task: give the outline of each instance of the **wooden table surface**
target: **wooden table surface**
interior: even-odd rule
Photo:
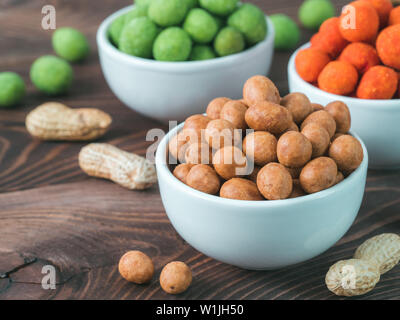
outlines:
[[[73,107],[96,107],[110,113],[114,120],[112,129],[100,140],[143,155],[151,142],[145,142],[146,132],[152,128],[166,128],[158,123],[143,117],[126,107],[112,94],[103,77],[99,64],[95,42],[95,34],[101,20],[118,9],[131,3],[127,0],[102,0],[94,5],[94,1],[84,0],[59,1],[1,0],[0,5],[0,71],[10,70],[21,74],[28,85],[28,94],[23,104],[11,110],[0,110],[0,299],[283,299],[337,299],[325,288],[324,279],[328,267],[338,260],[350,258],[358,245],[371,236],[385,232],[400,233],[400,171],[385,172],[369,171],[365,197],[357,219],[347,234],[331,249],[310,261],[277,271],[263,272],[247,271],[218,262],[194,250],[174,230],[165,214],[157,186],[145,192],[128,191],[110,182],[88,177],[78,167],[77,155],[83,143],[41,142],[32,138],[26,131],[24,122],[27,112],[48,99],[33,88],[28,77],[30,64],[39,56],[52,53],[50,40],[52,31],[41,30],[42,5],[53,4],[57,12],[57,26],[72,26],[82,30],[89,38],[93,49],[89,60],[74,66],[76,78],[69,94],[56,99]],[[117,268],[119,257],[129,249],[141,249],[155,259],[156,275],[150,285],[139,286],[128,283],[119,276]],[[171,260],[183,260],[193,269],[194,281],[189,290],[180,296],[167,295],[160,288],[157,280],[161,267]],[[383,276],[376,288],[362,299],[400,299],[400,266]],[[277,83],[282,94],[287,94],[286,66],[290,53],[276,53],[270,77]],[[269,14],[283,12],[295,17],[300,0],[254,1]],[[41,286],[43,265],[54,265],[57,271],[57,285],[55,290],[44,290]],[[311,33],[303,30],[303,42],[307,41]],[[345,2],[338,1],[338,8]]]

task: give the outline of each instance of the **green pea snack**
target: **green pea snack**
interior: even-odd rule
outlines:
[[[152,0],[149,9],[148,14],[149,18],[159,26],[166,27],[178,25],[183,21],[188,10],[188,4],[187,0]]]
[[[311,29],[318,29],[321,24],[326,20],[334,16],[335,14],[335,9],[333,5],[330,0],[305,0],[299,9],[299,19],[304,26]]]
[[[192,41],[187,33],[182,29],[178,27],[170,27],[161,32],[156,39],[154,45],[153,50],[153,54],[155,59],[161,61],[184,61],[188,59],[191,52],[192,46]]]
[[[298,43],[300,39],[300,32],[299,28],[295,22],[291,18],[284,14],[276,14],[269,17],[274,26],[275,32],[275,49],[280,50],[290,50],[295,48]]]
[[[216,55],[213,50],[212,47],[205,45],[195,45],[192,50],[190,57],[190,60],[193,61],[205,60],[212,59],[216,57]]]
[[[72,83],[73,77],[73,71],[69,63],[62,59],[51,55],[47,55],[41,57],[34,61],[31,67],[30,72],[30,77],[32,82],[36,88],[48,95],[58,95],[67,92]]]
[[[245,46],[245,41],[243,35],[237,29],[228,26],[222,29],[217,35],[214,41],[214,48],[216,52],[219,56],[225,56],[240,52],[244,50]]]
[[[17,104],[22,100],[25,95],[25,84],[22,78],[17,74],[13,72],[0,72],[0,107],[11,107]]]
[[[200,6],[214,14],[221,16],[226,16],[233,12],[236,8],[238,4],[239,0],[199,0]]]
[[[120,16],[114,20],[110,27],[108,32],[109,34],[110,39],[114,45],[118,47],[119,45],[120,36],[125,25],[135,18],[140,17],[147,16],[148,7],[137,6],[132,10],[125,14]]]
[[[119,50],[130,55],[148,59],[153,59],[161,61],[190,61],[211,59],[240,52],[264,40],[268,31],[265,15],[257,6],[248,3],[243,4],[236,0],[133,0],[135,5],[133,9],[121,15],[112,21],[108,29],[108,39]]]
[[[211,42],[214,38],[218,31],[218,25],[214,17],[206,11],[200,8],[196,8],[191,10],[188,14],[184,23],[184,29],[192,38],[195,42],[203,44]]]
[[[265,39],[267,32],[267,28],[266,19],[264,13],[257,7],[251,4],[243,4],[240,8],[235,11],[228,19],[228,25],[234,27],[243,33],[245,37],[246,41],[249,45],[253,45]]]
[[[120,38],[120,42],[119,49],[123,52],[135,56],[143,58],[152,58],[152,50],[154,41],[158,33],[157,26],[147,17],[139,17],[141,18],[136,18],[129,22],[123,29]]]
[[[88,56],[89,52],[89,44],[86,37],[79,31],[73,28],[65,27],[57,29],[53,34],[52,39],[52,44],[55,52],[62,58],[71,62],[75,62],[80,61],[84,59]]]

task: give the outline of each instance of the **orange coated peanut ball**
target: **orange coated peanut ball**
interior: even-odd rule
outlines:
[[[300,50],[297,54],[295,58],[295,64],[296,70],[300,77],[304,80],[311,83],[315,83],[318,79],[318,77],[321,72],[325,67],[331,60],[328,54],[320,50],[312,48],[305,48],[307,49]]]
[[[313,113],[308,116],[303,122],[301,126],[301,131],[307,124],[312,123],[316,123],[325,128],[329,134],[330,138],[331,136],[332,138],[336,131],[336,123],[334,119],[331,114],[324,110],[320,110]]]
[[[326,157],[320,157],[311,161],[305,166],[301,172],[300,177],[300,182],[303,189],[308,193],[313,193],[318,192],[324,190],[333,186],[336,180],[337,174],[337,166],[334,160],[330,158]]]
[[[147,255],[142,252],[136,250],[126,252],[120,259],[118,268],[121,275],[126,280],[137,284],[141,284],[149,282],[152,278],[154,273],[154,266],[152,261]]]
[[[277,162],[277,140],[275,136],[265,131],[257,131],[251,133],[247,135],[243,141],[243,151],[249,159],[253,161],[257,165],[262,166],[270,162]]]
[[[325,91],[331,93],[339,95],[347,95],[353,92],[357,86],[358,80],[358,73],[355,67],[351,64],[345,61],[336,60],[336,61],[329,62],[321,72],[318,78],[318,85],[320,89]]]
[[[380,28],[384,28],[387,25],[390,13],[393,8],[393,6],[391,0],[363,0],[368,2],[374,7],[378,14],[379,18],[379,24]]]
[[[293,168],[301,167],[307,163],[311,159],[312,153],[312,144],[302,133],[291,131],[284,134],[279,138],[277,146],[277,156],[280,163],[287,167],[295,167]]]
[[[347,40],[351,42],[368,42],[372,43],[376,37],[379,27],[379,18],[378,14],[373,6],[369,3],[365,1],[359,0],[361,1],[355,1],[345,6],[340,17],[340,21],[339,25],[342,36]]]
[[[372,67],[381,64],[376,49],[372,46],[366,43],[356,42],[357,43],[352,43],[347,46],[342,52],[339,58],[340,61],[345,61],[353,65],[357,69],[360,74],[364,74],[367,71]]]
[[[325,109],[334,119],[336,123],[336,132],[341,133],[346,133],[350,130],[351,124],[351,115],[348,107],[344,102],[338,101],[334,101],[326,105]]]
[[[278,163],[269,163],[262,168],[259,172],[257,176],[257,186],[259,190],[264,197],[269,200],[274,200],[285,199],[289,197],[292,192],[293,185],[291,176],[287,169],[282,165]]]
[[[189,172],[186,177],[186,184],[191,187],[197,190],[210,194],[217,194],[220,188],[220,180],[214,169],[207,165],[203,164],[198,164],[191,168]]]
[[[173,170],[173,175],[182,182],[186,184],[186,178],[189,172],[194,165],[193,164],[183,163],[175,167],[174,172]]]
[[[235,129],[234,125],[230,121],[223,119],[217,119],[209,122],[205,130],[205,139],[209,146],[216,150],[221,148],[225,146],[230,146],[235,145],[241,141],[241,135],[239,131]]]
[[[225,104],[222,109],[220,114],[220,118],[229,121],[233,124],[236,129],[246,130],[248,128],[247,124],[245,120],[245,114],[247,110],[248,107],[243,103],[237,100],[232,100],[225,103]]]
[[[248,108],[245,115],[245,119],[249,127],[257,131],[267,131],[273,134],[279,134],[283,132],[288,129],[292,121],[292,117],[289,111],[285,108],[277,104],[265,101],[264,102],[260,102]]]
[[[376,44],[377,51],[380,58],[385,65],[396,69],[400,71],[400,24],[395,24],[397,25],[390,26],[383,30],[382,30],[377,39]]]
[[[264,200],[259,191],[256,184],[249,180],[241,178],[232,178],[223,184],[220,190],[220,196],[223,198],[233,199],[240,200],[251,200],[255,201]]]
[[[220,97],[213,99],[208,105],[206,111],[207,116],[211,119],[213,120],[221,118],[220,117],[220,113],[222,109],[226,102],[230,101],[230,99],[225,97]]]
[[[395,8],[390,12],[388,25],[390,26],[393,25],[400,24],[400,6]]]
[[[293,117],[293,121],[297,124],[301,124],[301,123],[312,111],[312,106],[310,101],[307,96],[301,93],[295,92],[296,93],[291,93],[282,98],[281,105],[287,108],[291,113]]]
[[[397,91],[398,87],[398,76],[396,72],[392,69],[384,66],[375,66],[365,73],[360,82],[357,91],[357,97],[363,99],[390,99],[394,96]]]
[[[352,136],[348,135],[343,135],[334,140],[331,145],[329,149],[329,155],[336,163],[340,171],[350,172],[358,168],[361,163],[363,159],[363,150],[361,144],[357,139]]]
[[[256,103],[262,101],[267,101],[272,102],[278,104],[280,103],[280,95],[278,90],[274,83],[268,78],[264,76],[259,75],[251,77],[247,80],[243,88],[243,97],[246,103],[250,107]]]
[[[239,148],[232,146],[227,146],[220,149],[214,154],[212,162],[215,170],[220,176],[226,180],[228,180],[237,176],[243,175],[247,175],[247,159],[243,153]]]
[[[326,129],[316,123],[309,123],[302,129],[301,133],[311,142],[312,146],[312,158],[320,157],[320,156],[324,155],[330,143],[330,137]]]
[[[162,270],[160,277],[160,285],[164,291],[170,294],[178,294],[182,293],[187,290],[190,285],[192,281],[192,273],[189,267],[185,263],[178,261],[174,261],[167,264]]]

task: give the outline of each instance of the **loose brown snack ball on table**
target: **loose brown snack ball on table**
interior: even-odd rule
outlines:
[[[200,138],[194,139],[190,137],[183,147],[170,142],[170,151],[172,155],[178,153],[180,164],[174,170],[174,175],[182,182],[200,191],[230,199],[247,200],[272,200],[294,198],[321,191],[340,183],[346,176],[358,168],[363,159],[363,152],[360,141],[348,134],[351,123],[349,108],[342,102],[336,100],[325,107],[315,103],[311,103],[307,97],[300,93],[292,93],[281,99],[277,88],[267,77],[256,76],[249,79],[244,86],[242,100],[231,100],[227,98],[215,98],[207,108],[207,116],[196,115],[188,118],[183,130],[196,131]],[[208,156],[200,157],[202,149],[212,152],[212,164]],[[181,156],[181,149],[185,150],[186,158]],[[247,128],[254,129],[251,133],[242,130]],[[205,162],[193,166],[199,159]],[[253,172],[248,172],[250,167],[254,167]]]
[[[148,282],[152,279],[154,272],[154,266],[152,260],[145,254],[139,251],[130,251],[126,253],[121,257],[118,268],[120,273],[123,278],[130,282],[138,284],[143,284]]]
[[[179,294],[187,290],[190,285],[192,281],[192,273],[189,267],[183,262],[178,261],[174,261],[167,264],[163,269],[160,275],[160,285],[164,291],[170,294]]]

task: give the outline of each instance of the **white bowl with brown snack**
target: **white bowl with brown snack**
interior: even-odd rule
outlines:
[[[395,169],[400,168],[400,143],[396,142],[400,134],[400,99],[382,100],[378,100],[362,99],[328,93],[309,83],[302,79],[296,71],[295,62],[295,57],[299,51],[309,46],[309,44],[305,44],[296,51],[292,55],[288,65],[288,73],[289,87],[291,92],[304,92],[312,102],[321,104],[325,106],[332,101],[339,100],[345,103],[350,109],[352,121],[352,129],[362,138],[366,145],[369,152],[370,160],[370,168],[377,169]]]
[[[132,5],[116,12],[105,19],[100,26],[97,33],[97,42],[101,66],[105,78],[114,94],[125,104],[132,109],[151,118],[165,122],[169,120],[181,121],[193,114],[204,110],[204,106],[212,99],[218,96],[223,95],[237,98],[246,79],[256,74],[268,74],[274,53],[274,28],[272,22],[266,17],[268,28],[268,34],[264,40],[240,53],[224,57],[201,61],[166,62],[140,58],[123,53],[113,46],[108,38],[108,31],[111,24],[116,18],[131,10]]]
[[[238,107],[232,115],[237,128],[242,127],[240,119],[244,118],[247,125],[255,131],[246,131],[243,141],[238,140],[224,110],[234,104],[224,99],[213,100],[207,109],[207,114],[190,116],[184,123],[170,131],[160,142],[156,156],[156,167],[162,200],[169,219],[179,234],[196,249],[218,260],[247,269],[275,269],[308,260],[325,251],[341,238],[354,221],[363,199],[368,165],[367,149],[355,133],[349,132],[350,120],[347,107],[336,101],[327,108],[321,109],[299,94],[291,94],[281,99],[278,91],[268,78],[257,76],[245,83],[243,103],[248,107],[245,113]],[[175,167],[170,161],[176,159],[179,164]],[[254,172],[249,170],[254,164]]]

